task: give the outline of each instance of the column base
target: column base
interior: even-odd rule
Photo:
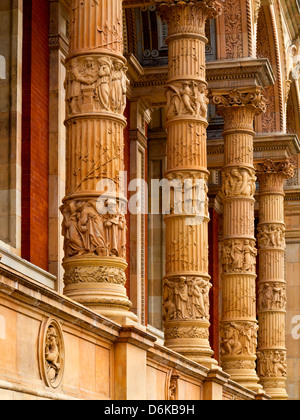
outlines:
[[[260,382],[263,387],[264,391],[270,396],[272,400],[288,400],[288,395],[286,389],[286,381],[281,377],[271,377],[273,378],[269,378],[261,379]]]
[[[236,382],[246,388],[256,392],[263,389],[262,385],[258,383],[260,382],[256,372],[256,357],[250,357],[228,356],[223,356],[221,365],[223,369],[226,373],[230,375],[230,379]]]
[[[132,305],[127,296],[125,286],[126,280],[125,271],[127,264],[124,260],[117,258],[108,258],[98,257],[94,256],[75,257],[64,262],[63,266],[65,270],[64,280],[65,284],[64,293],[66,296],[87,307],[95,312],[116,322],[121,323],[125,317],[137,323],[138,317],[130,311]]]
[[[214,353],[211,348],[209,342],[209,322],[202,320],[195,320],[187,321],[181,320],[183,321],[170,321],[165,323],[165,346],[189,359],[194,361],[210,369],[214,369],[218,366],[218,362],[214,359],[212,357]]]

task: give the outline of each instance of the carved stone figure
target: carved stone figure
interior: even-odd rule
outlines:
[[[260,226],[258,229],[258,238],[259,244],[261,249],[265,249],[275,247],[281,248],[285,248],[285,234],[286,230],[285,227],[281,226],[271,225],[267,225],[269,226]]]
[[[83,232],[79,229],[78,222],[78,211],[76,202],[73,201],[61,207],[63,216],[62,233],[64,240],[64,245],[65,257],[71,257],[77,255],[82,255],[87,252],[87,249],[85,248]]]
[[[255,186],[256,178],[253,172],[247,169],[240,170],[234,169],[229,172],[224,172],[224,179],[222,189],[223,193],[225,197],[232,196],[252,196],[255,194],[256,184]]]
[[[126,258],[126,221],[125,214],[119,212],[119,208],[116,204],[116,200],[108,200],[107,203],[108,214],[104,215],[98,214],[95,200],[90,200],[86,202],[82,201],[77,202],[73,201],[66,204],[60,208],[64,217],[62,227],[62,231],[64,238],[65,259],[77,256],[81,256],[89,254],[94,254],[100,256],[112,256]]]
[[[180,377],[176,371],[173,371],[171,374],[168,392],[168,400],[173,401],[177,400],[178,386],[178,381]]]
[[[234,240],[229,242],[223,243],[221,249],[223,269],[226,273],[232,272],[236,273],[247,272],[255,272],[256,261],[257,251],[253,243],[249,240]]]
[[[97,85],[97,92],[100,108],[100,109],[109,111],[110,105],[110,78],[112,69],[112,65],[111,60],[107,57],[101,57],[98,61],[98,68],[99,66]],[[114,98],[115,103],[117,98]]]
[[[128,69],[124,65],[120,60],[115,60],[113,67],[111,85],[111,99],[112,109],[114,112],[123,113],[125,109],[126,105],[126,100],[127,82],[128,80],[124,72]]]
[[[223,355],[238,355],[242,353],[242,345],[239,339],[240,334],[238,325],[234,323],[230,323],[225,326],[221,331],[221,351]]]
[[[47,366],[46,371],[49,381],[54,384],[58,376],[61,368],[60,359],[60,353],[58,345],[58,336],[56,331],[54,327],[50,325],[47,332],[46,339],[45,358]]]
[[[288,376],[287,374],[286,351],[281,351],[275,350],[277,351],[258,351],[258,362],[259,374],[261,378],[279,378]]]
[[[166,320],[179,319],[209,319],[209,291],[211,286],[210,283],[202,279],[182,277],[173,281],[165,279],[164,296],[164,317]]]
[[[259,302],[259,306],[260,310],[268,310],[285,309],[287,300],[286,293],[286,285],[282,283],[260,283],[258,290]]]
[[[233,322],[223,325],[221,329],[221,350],[223,356],[233,356],[244,355],[253,356],[255,353],[257,345],[257,335],[258,327],[252,323],[248,322],[242,324],[238,324]]]
[[[123,115],[126,105],[126,93],[128,80],[126,76],[127,69],[122,61],[106,56],[87,57],[83,60],[75,59],[71,60],[67,68],[66,89],[66,97],[68,108],[68,114],[75,114],[94,111],[109,111]]]
[[[184,82],[179,86],[175,85],[168,85],[166,94],[167,100],[166,112],[168,119],[175,117],[180,117],[188,115],[199,117],[206,118],[207,110],[207,106],[209,102],[207,95],[207,89],[205,85],[194,82]]]
[[[105,239],[105,234],[103,220],[97,211],[95,202],[91,200],[86,203],[82,204],[78,209],[80,213],[78,216],[79,227],[81,231],[85,232],[85,247],[90,253],[94,253],[100,256],[104,256],[107,255],[107,243]]]

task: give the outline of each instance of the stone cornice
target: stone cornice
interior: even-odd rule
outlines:
[[[228,89],[236,87],[237,85],[241,88],[246,87],[255,87],[259,86],[264,87],[271,85],[275,83],[275,76],[268,60],[264,59],[245,58],[240,60],[220,60],[207,63],[206,77],[209,89]],[[166,103],[165,96],[165,88],[168,78],[168,67],[150,68],[144,68],[140,66],[135,57],[128,55],[127,57],[129,70],[128,72],[132,87],[131,92],[132,96],[148,98],[148,102],[152,104],[153,107],[158,106],[162,106]]]
[[[262,59],[244,58],[246,59],[234,60],[220,60],[207,63],[207,80],[209,84],[209,89],[231,89],[236,86],[240,88],[252,86],[266,87],[275,83],[275,76],[269,61],[268,59]]]
[[[270,135],[257,135],[254,140],[254,157],[256,161],[261,161],[267,159],[271,157],[275,160],[283,160],[294,156],[300,152],[300,141],[297,135],[294,135],[278,133],[278,134],[275,133]],[[210,140],[207,147],[208,157],[212,156],[223,155],[224,153],[224,143],[223,139],[217,139],[215,140]]]

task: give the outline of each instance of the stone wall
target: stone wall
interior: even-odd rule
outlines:
[[[141,325],[128,321],[121,325],[108,320],[14,270],[0,261],[0,374],[0,400],[20,399],[31,400],[99,399],[106,400],[157,400],[192,400],[233,399],[252,400],[256,398],[255,394],[230,381],[227,375],[218,370],[211,371],[167,349],[157,342],[155,337],[147,332]]]

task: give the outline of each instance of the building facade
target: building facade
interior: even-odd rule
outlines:
[[[298,0],[0,0],[0,167],[0,399],[269,400],[300,400],[300,36],[300,5]]]

